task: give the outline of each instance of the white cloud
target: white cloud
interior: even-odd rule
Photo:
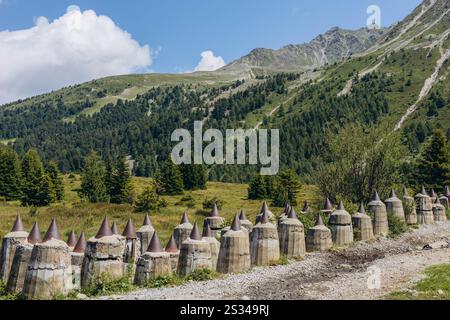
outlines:
[[[224,59],[220,56],[215,56],[213,52],[214,51],[209,50],[201,53],[201,59],[194,71],[214,71],[223,67],[226,65]]]
[[[98,15],[92,10],[81,12],[78,6],[70,6],[64,15],[50,23],[46,17],[40,17],[35,20],[35,26],[29,29],[14,31],[0,31],[0,103],[8,102],[46,92],[69,85],[107,76],[147,71],[152,63],[151,49],[148,45],[142,46],[128,33],[120,28],[107,16]]]

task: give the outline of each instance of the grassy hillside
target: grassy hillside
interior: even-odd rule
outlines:
[[[31,229],[32,224],[38,220],[42,233],[44,233],[52,218],[56,217],[61,233],[65,239],[72,229],[78,234],[83,231],[90,237],[95,235],[105,215],[112,221],[116,221],[119,226],[119,231],[123,230],[129,217],[133,218],[136,228],[140,228],[145,214],[135,213],[130,205],[90,204],[81,202],[76,192],[80,185],[80,178],[71,179],[66,175],[64,179],[66,192],[64,203],[53,205],[49,207],[38,208],[38,215],[32,216],[29,208],[21,207],[17,202],[0,203],[0,238],[10,231],[13,225],[16,215],[20,214],[27,229]],[[151,219],[164,245],[168,240],[174,228],[179,222],[184,210],[188,210],[191,223],[197,221],[202,225],[204,217],[209,212],[204,210],[202,204],[205,200],[216,197],[224,202],[220,213],[230,225],[235,214],[243,208],[246,212],[250,220],[254,221],[261,208],[261,202],[247,200],[247,185],[241,184],[211,183],[206,190],[187,192],[182,196],[168,196],[163,198],[167,200],[168,206],[159,211],[150,213]],[[317,207],[321,203],[316,186],[304,186],[299,193],[299,201],[308,200]],[[140,193],[149,182],[149,178],[133,178],[136,193]],[[181,200],[191,194],[195,204],[193,208],[187,208],[187,203]],[[271,208],[274,213],[278,214],[282,213],[282,208]]]

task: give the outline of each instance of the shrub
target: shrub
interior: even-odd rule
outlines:
[[[402,234],[408,231],[408,228],[405,222],[401,221],[399,218],[394,216],[390,214],[388,214],[388,220],[390,235],[393,236],[397,236]]]
[[[212,280],[218,277],[218,273],[209,269],[200,269],[202,270],[197,270],[192,273],[185,278],[188,281],[205,281]]]
[[[81,292],[89,296],[96,296],[109,295],[117,293],[122,293],[130,291],[135,289],[131,278],[131,274],[128,274],[122,278],[114,279],[109,275],[104,273],[98,277],[94,278],[90,285]]]
[[[223,201],[217,198],[218,197],[214,197],[210,199],[207,198],[203,203],[203,209],[207,210],[208,209],[212,209],[215,203],[220,211],[221,207],[222,209]]]

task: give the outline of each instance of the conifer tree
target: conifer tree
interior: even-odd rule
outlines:
[[[275,179],[274,184],[272,195],[272,204],[278,207],[282,207],[289,202],[293,206],[297,205],[297,195],[300,185],[296,176],[292,170],[284,170],[277,175]]]
[[[204,165],[196,165],[192,164],[188,165],[184,164],[180,166],[180,171],[182,175],[183,181],[183,185],[185,190],[202,190],[206,189],[207,177],[206,171]]]
[[[111,203],[120,204],[129,203],[133,203],[133,188],[131,182],[131,176],[130,169],[126,161],[126,157],[122,155],[118,159],[115,172],[112,177],[111,183],[110,198]]]
[[[265,178],[259,174],[256,174],[252,180],[248,189],[248,199],[253,200],[258,200],[266,199],[267,197],[267,186],[265,180]]]
[[[105,184],[105,176],[106,172],[105,165],[101,158],[95,152],[91,152],[91,154],[86,157],[81,179],[81,188],[79,192],[80,197],[84,198],[93,203],[105,202],[109,202],[109,196]]]
[[[47,166],[47,168],[46,172],[50,179],[52,183],[54,190],[53,189],[54,196],[53,202],[59,201],[63,201],[65,193],[63,180],[56,163],[54,161],[50,161]]]
[[[183,181],[181,173],[178,167],[173,163],[171,159],[167,159],[162,166],[158,171],[156,176],[156,180],[158,187],[158,193],[166,195],[178,195],[183,194]]]
[[[53,187],[50,178],[45,173],[43,165],[40,157],[36,150],[29,150],[25,155],[22,164],[22,171],[24,179],[22,203],[25,205],[40,206],[45,206],[51,203],[52,199],[52,189]]]
[[[21,199],[22,193],[22,179],[21,166],[19,158],[16,152],[12,149],[8,147],[0,147],[0,196],[5,198],[8,201],[17,200]]]
[[[444,130],[438,129],[433,132],[431,140],[424,149],[418,161],[415,174],[414,174],[417,185],[425,185],[430,188],[440,189],[444,186],[450,184],[450,147],[443,131]]]

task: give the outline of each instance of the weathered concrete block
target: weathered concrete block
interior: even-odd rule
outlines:
[[[19,293],[23,291],[24,282],[29,262],[30,262],[33,245],[26,242],[16,247],[15,253],[12,264],[7,284],[7,292],[12,293]]]
[[[299,258],[304,257],[306,253],[305,234],[304,230],[304,226],[298,219],[294,208],[291,208],[289,213],[286,219],[280,222],[279,231],[280,250],[281,254],[289,258]]]
[[[240,225],[240,221],[236,216],[231,227],[221,238],[219,254],[217,267],[217,271],[224,274],[231,273],[241,273],[249,270],[251,266],[250,251],[250,244],[247,230]]]
[[[176,244],[175,240],[174,235],[172,235],[167,244],[165,248],[165,252],[169,253],[172,271],[175,275],[176,274],[178,265],[178,263],[180,252]]]
[[[138,260],[136,266],[136,270],[134,280],[135,285],[144,285],[150,281],[157,278],[161,276],[166,276],[172,274],[172,268],[170,258],[170,254],[166,252],[145,252]]]
[[[373,228],[371,219],[365,212],[364,204],[362,203],[357,213],[352,216],[352,220],[354,229],[354,236],[356,241],[370,241],[374,239]]]
[[[154,227],[151,225],[143,225],[142,227],[138,229],[136,233],[139,240],[138,245],[139,245],[138,252],[141,254],[145,253],[147,249],[155,231]],[[137,257],[138,256],[134,257],[137,258]]]
[[[253,223],[249,220],[247,218],[244,211],[242,209],[239,216],[241,226],[247,229],[248,233],[251,234],[253,227]]]
[[[173,234],[177,247],[180,248],[181,244],[187,239],[188,239],[193,229],[193,225],[190,223],[186,212],[183,215],[183,216],[179,225],[174,229],[174,233]]]
[[[204,240],[210,244],[211,252],[212,270],[216,271],[217,267],[217,263],[220,247],[220,243],[213,235],[212,231],[207,222],[205,222],[204,228],[202,236]]]
[[[385,200],[386,210],[387,208],[387,213],[392,215],[392,216],[396,217],[401,221],[406,222],[405,214],[402,201],[396,196],[396,194],[394,190],[392,190],[389,198]]]
[[[445,196],[441,196],[439,199],[440,203],[444,206],[446,210],[449,210],[450,208],[449,202],[449,198]]]
[[[23,297],[26,299],[50,299],[56,295],[67,295],[73,289],[72,278],[71,257],[69,252],[69,248],[65,242],[52,238],[53,239],[34,245],[25,278],[23,290]]]
[[[308,252],[319,251],[326,251],[330,249],[333,244],[332,239],[331,230],[327,228],[324,224],[320,215],[318,213],[315,226],[309,229],[307,233],[306,240],[306,248]]]
[[[2,246],[0,260],[0,277],[4,282],[8,282],[9,275],[12,265],[16,249],[20,245],[24,244],[28,236],[28,232],[22,231],[14,231],[16,232],[11,232],[5,235],[2,242]]]
[[[277,219],[275,215],[270,210],[266,202],[264,202],[261,209],[260,214],[256,216],[256,223],[259,223],[261,220],[264,214],[266,214],[268,218],[268,221],[272,223],[272,224],[276,224],[277,223]]]
[[[434,216],[433,214],[431,198],[427,195],[422,195],[424,194],[420,193],[416,196],[416,201],[418,202],[417,221],[418,224],[433,224],[434,222]]]
[[[368,205],[369,210],[372,221],[373,227],[373,232],[375,236],[387,236],[389,233],[389,228],[388,221],[387,212],[385,204],[381,201],[377,192],[375,192],[374,198]]]
[[[211,249],[211,245],[201,237],[196,223],[193,228],[189,238],[184,241],[181,245],[177,271],[180,276],[186,276],[193,273],[194,271],[199,270],[206,269],[213,270],[212,265]]]
[[[91,281],[103,274],[106,274],[113,279],[121,278],[124,274],[123,259],[125,244],[125,238],[117,235],[110,236],[106,236],[99,239],[95,238],[88,239],[85,255],[83,261],[81,273],[81,284],[82,288],[88,287],[90,285]]]
[[[73,289],[77,290],[81,289],[81,273],[82,265],[84,257],[84,253],[82,253],[70,252],[71,258],[72,273],[72,277]]]
[[[260,222],[255,225],[252,232],[250,246],[251,261],[252,265],[259,266],[264,266],[268,265],[272,262],[280,260],[280,245],[276,226],[268,221],[268,216],[265,222],[263,217]]]
[[[337,246],[347,246],[353,242],[353,235],[352,220],[351,216],[344,208],[342,200],[338,207],[331,215],[329,219],[329,226],[331,231],[333,243]]]
[[[440,205],[439,199],[436,199],[436,201],[433,205],[433,209],[434,221],[437,222],[443,222],[447,221],[446,211],[444,206],[441,203]]]

